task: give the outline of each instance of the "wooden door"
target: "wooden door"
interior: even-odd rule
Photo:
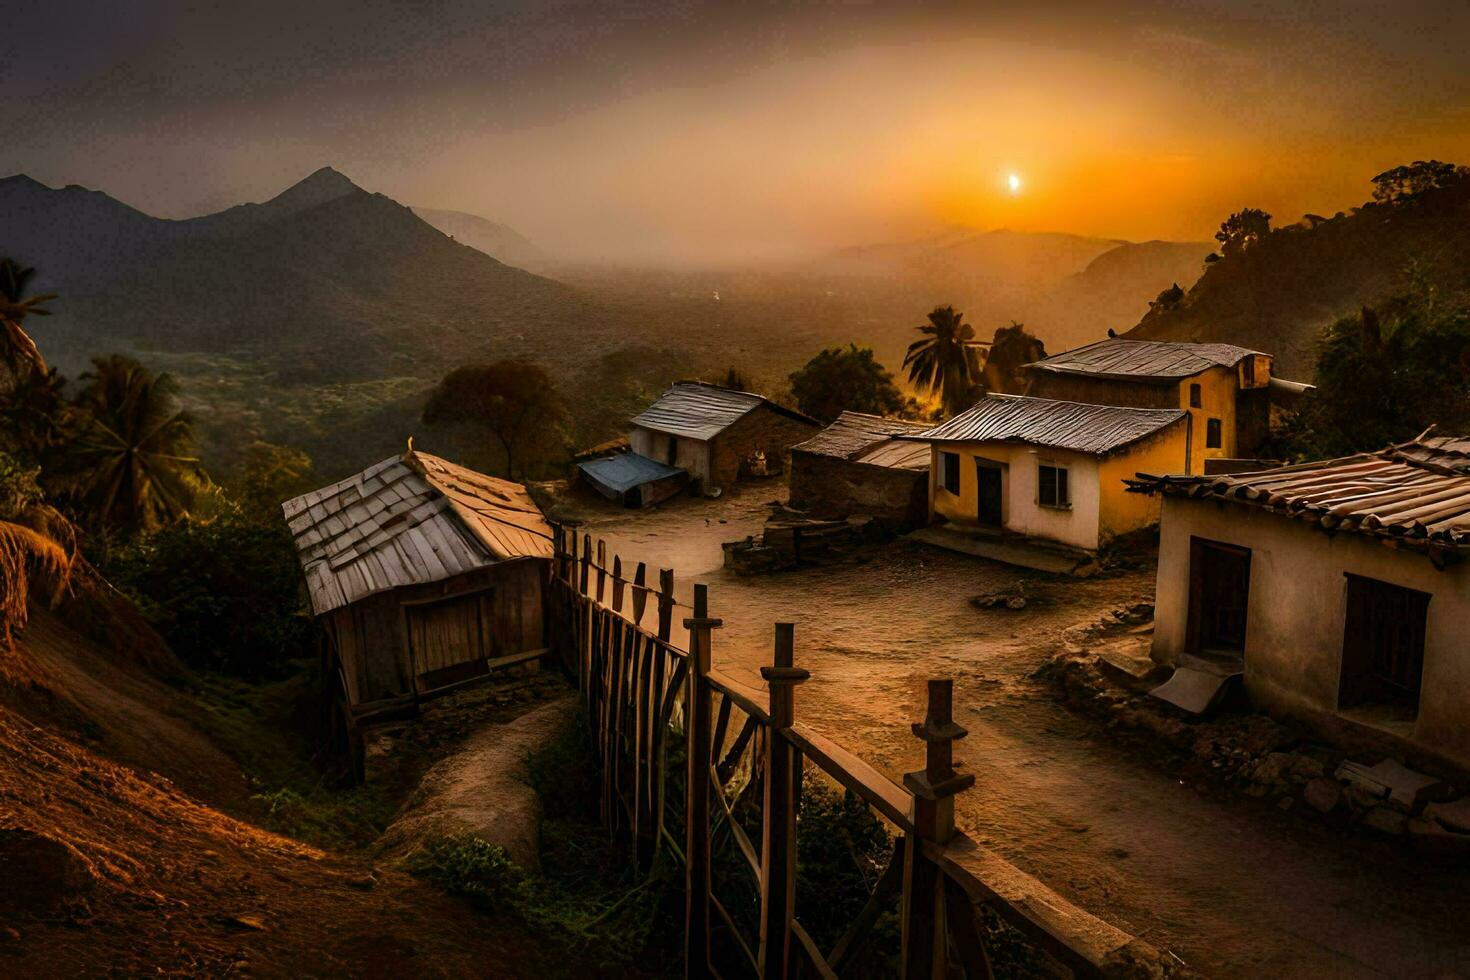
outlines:
[[[465,672],[462,665],[481,662],[488,656],[483,639],[486,625],[482,611],[482,592],[431,602],[404,605],[409,646],[417,686],[421,691],[457,678]]]
[[[980,524],[999,527],[1003,522],[1002,470],[999,466],[983,461],[977,460],[977,518]]]
[[[1189,640],[1190,649],[1195,652],[1218,652],[1244,654],[1249,602],[1250,550],[1222,543],[1191,538]]]

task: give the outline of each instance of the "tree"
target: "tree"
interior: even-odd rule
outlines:
[[[48,586],[55,592],[64,587],[71,574],[75,551],[70,525],[45,503],[37,479],[38,471],[25,466],[8,454],[0,453],[0,652],[8,648],[13,630],[24,626],[34,584]]]
[[[1336,322],[1325,330],[1318,350],[1316,388],[1306,394],[1285,431],[1288,453],[1298,459],[1318,459],[1380,449],[1387,445],[1408,440],[1435,424],[1443,434],[1470,431],[1470,308],[1439,302],[1431,293],[1420,289]]]
[[[35,269],[22,267],[8,257],[0,258],[0,363],[14,376],[27,369],[46,374],[47,367],[36,345],[22,325],[22,321],[28,316],[43,316],[51,314],[43,305],[57,297],[53,294],[25,296],[29,281],[34,277]]]
[[[243,514],[251,519],[271,523],[281,519],[280,505],[285,501],[315,488],[318,483],[310,456],[299,449],[258,440],[247,447],[242,463],[231,475],[227,488],[232,498],[238,503]]]
[[[985,387],[991,391],[1006,393],[1019,393],[1025,389],[1028,380],[1024,371],[1024,366],[1047,357],[1042,341],[1027,331],[1022,323],[1013,321],[1009,326],[998,328],[990,345],[985,361],[983,372]]]
[[[1371,178],[1374,185],[1373,198],[1377,202],[1389,204],[1398,203],[1426,192],[1450,186],[1470,178],[1470,168],[1434,160],[1420,161],[1387,170]]]
[[[461,367],[448,374],[430,394],[422,415],[423,421],[430,425],[466,424],[493,435],[503,450],[505,476],[515,480],[520,458],[534,448],[545,450],[554,440],[565,417],[565,412],[550,375],[539,365],[521,360],[508,359],[492,363]]]
[[[1246,208],[1232,214],[1221,225],[1214,238],[1221,243],[1221,252],[1226,256],[1241,252],[1254,245],[1270,233],[1271,214],[1257,208]]]
[[[900,411],[904,405],[903,396],[894,384],[892,375],[877,361],[871,348],[860,348],[850,343],[846,348],[836,347],[825,349],[788,377],[800,411],[828,424],[845,410],[885,416]]]
[[[710,378],[709,383],[737,391],[750,391],[754,388],[747,375],[738,368],[730,365],[723,371]]]
[[[984,389],[981,380],[982,343],[974,340],[974,330],[951,305],[934,308],[928,316],[929,322],[916,328],[926,336],[909,346],[903,364],[908,371],[909,380],[917,387],[938,395],[945,414],[952,416],[968,408]]]
[[[178,406],[176,385],[168,374],[155,375],[132,358],[115,354],[93,359],[93,370],[82,375],[85,386],[74,404],[80,415],[78,434],[66,444],[63,482],[88,522],[98,529],[133,534],[151,532],[186,515],[206,478],[195,454],[192,422]]]

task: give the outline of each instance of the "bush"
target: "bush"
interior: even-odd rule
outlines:
[[[226,514],[209,521],[186,520],[126,546],[107,557],[106,576],[132,597],[148,620],[182,659],[194,666],[256,680],[283,675],[289,661],[313,655],[318,628],[303,605],[300,569],[289,530],[281,522],[255,523],[235,514]]]
[[[429,879],[448,892],[466,897],[487,911],[504,911],[516,908],[521,903],[525,880],[523,873],[510,859],[504,850],[470,834],[433,838],[409,860],[409,868],[413,873]]]

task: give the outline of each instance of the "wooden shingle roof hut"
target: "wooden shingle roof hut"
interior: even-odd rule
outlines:
[[[287,501],[282,507],[303,567],[313,612],[323,622],[329,642],[329,669],[337,678],[348,714],[402,699],[412,700],[478,676],[543,647],[542,587],[553,552],[552,527],[522,485],[481,474],[411,448],[403,456],[386,459],[347,479]]]

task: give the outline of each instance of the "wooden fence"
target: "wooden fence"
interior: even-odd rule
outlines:
[[[716,667],[711,646],[722,621],[710,615],[707,587],[695,585],[692,609],[675,601],[673,571],[663,569],[651,585],[643,562],[630,571],[598,541],[558,528],[549,602],[552,648],[577,681],[600,762],[602,815],[611,831],[625,833],[640,862],[651,862],[660,850],[683,865],[686,883],[686,974],[712,976],[715,962],[758,977],[848,976],[883,912],[899,903],[903,976],[912,978],[989,977],[992,973],[978,906],[986,905],[1059,963],[1079,976],[1152,976],[1163,971],[1153,948],[1086,913],[954,828],[954,797],[975,782],[953,768],[953,744],[967,733],[953,720],[951,681],[930,680],[925,720],[910,727],[926,748],[926,766],[896,783],[849,751],[796,720],[795,689],[810,675],[794,663],[794,626],[776,623],[771,666],[762,667],[765,689],[750,687]],[[830,948],[819,948],[796,915],[796,839],[804,766],[808,762],[860,798],[896,832],[897,844],[864,909]],[[711,841],[717,830],[733,840],[758,892],[758,928],[744,928],[722,902],[713,876]],[[759,787],[759,832],[748,832],[737,812],[753,812]],[[675,645],[676,618],[688,643]]]

